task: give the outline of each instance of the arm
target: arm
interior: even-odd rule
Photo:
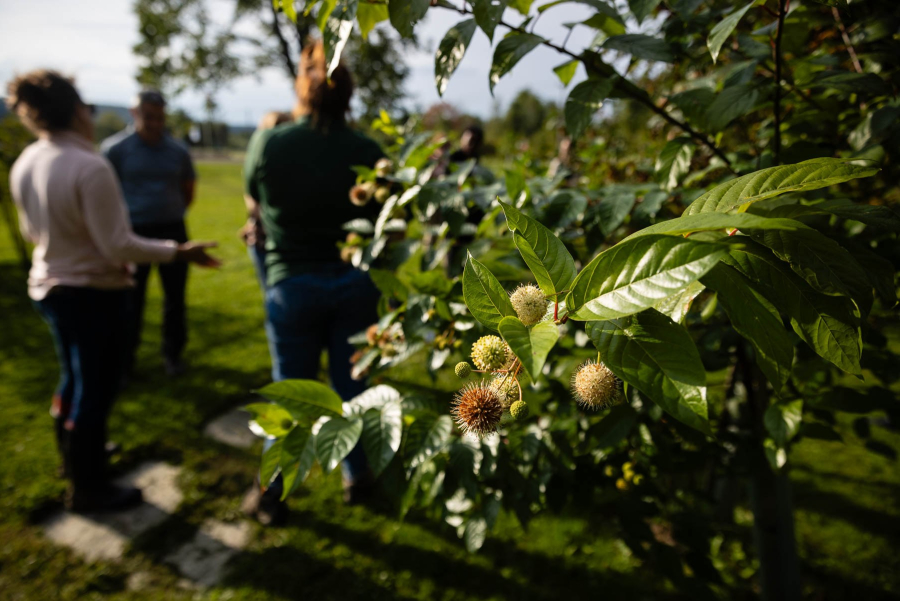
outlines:
[[[105,258],[116,263],[137,262],[141,263],[162,262],[170,262],[175,259],[178,245],[175,241],[150,240],[136,235],[132,232],[124,201],[114,173],[109,165],[98,161],[92,168],[85,170],[78,184],[78,190],[84,222],[93,241]]]
[[[184,172],[182,180],[182,191],[186,208],[190,207],[194,200],[195,196],[196,172],[191,158],[189,153],[185,148],[184,153]]]

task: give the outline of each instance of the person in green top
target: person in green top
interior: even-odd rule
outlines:
[[[309,45],[303,50],[296,86],[298,102],[294,111],[295,123],[255,132],[249,143],[244,172],[246,201],[250,210],[257,210],[266,237],[265,252],[267,331],[273,364],[273,380],[318,378],[322,350],[327,351],[331,386],[346,401],[365,391],[366,383],[352,380],[350,358],[355,350],[347,339],[376,321],[379,293],[367,274],[341,261],[338,242],[344,239],[343,223],[356,218],[376,219],[379,207],[375,202],[360,207],[349,200],[356,178],[353,165],[372,167],[384,155],[377,143],[351,128],[345,121],[354,87],[348,70],[340,64],[328,79],[323,48],[321,42]],[[266,524],[283,520],[287,512],[280,500],[282,484],[279,480],[264,483],[245,502],[245,509]],[[345,501],[357,502],[372,490],[372,477],[362,448],[357,446],[344,462]]]

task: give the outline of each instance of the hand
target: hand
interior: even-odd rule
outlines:
[[[184,261],[197,264],[203,267],[214,268],[221,266],[221,262],[214,257],[207,254],[206,249],[217,247],[217,242],[195,242],[189,241],[178,246],[174,260]]]

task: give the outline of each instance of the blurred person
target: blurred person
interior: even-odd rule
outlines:
[[[463,132],[460,139],[460,148],[450,154],[449,159],[451,163],[459,163],[474,159],[477,163],[483,153],[484,139],[484,133],[482,128],[477,125],[469,125]]]
[[[184,217],[194,198],[196,174],[188,149],[166,132],[166,100],[157,90],[143,90],[138,95],[131,110],[134,125],[103,141],[100,149],[112,164],[121,183],[135,233],[151,239],[173,239],[181,243],[188,240]],[[158,270],[164,294],[162,337],[162,349],[167,375],[176,376],[186,371],[182,356],[187,339],[185,294],[189,267],[183,262],[158,264]],[[131,309],[130,346],[127,358],[126,373],[131,371],[141,339],[147,284],[153,262],[140,262],[137,269]]]
[[[297,101],[294,123],[256,132],[250,141],[244,169],[246,195],[259,207],[259,217],[265,232],[266,307],[273,364],[273,380],[318,378],[322,351],[327,349],[329,375],[332,387],[345,402],[366,390],[366,383],[352,380],[350,359],[355,350],[347,338],[377,321],[378,291],[367,274],[341,261],[338,243],[346,237],[341,225],[354,218],[376,219],[381,206],[374,202],[351,203],[349,196],[357,177],[351,167],[362,164],[371,168],[384,155],[377,143],[351,128],[346,121],[354,86],[347,67],[339,65],[328,79],[323,44],[317,41],[303,49],[296,85]],[[278,480],[254,488],[245,500],[244,509],[265,524],[282,522],[286,515],[286,506],[280,500],[283,484]],[[343,463],[345,501],[353,503],[363,500],[373,489],[373,479],[362,448],[358,445]]]
[[[108,479],[106,445],[108,416],[119,386],[125,341],[127,300],[133,285],[130,262],[192,262],[212,267],[219,263],[204,251],[216,244],[152,240],[133,234],[114,170],[106,160],[94,151],[91,108],[83,102],[72,81],[51,70],[37,70],[17,77],[8,84],[6,104],[38,138],[22,152],[10,172],[10,190],[18,209],[22,234],[35,245],[28,281],[29,295],[52,332],[61,368],[61,378],[51,406],[65,476],[71,480],[65,501],[68,508],[78,512],[116,510],[141,502],[140,489],[114,486]]]
[[[557,156],[552,159],[548,166],[547,176],[552,179],[558,176],[562,178],[562,187],[577,187],[579,176],[574,166],[574,161],[572,144],[572,140],[567,136],[563,136],[559,143]]]
[[[239,235],[246,245],[262,288],[265,292],[265,234],[259,218],[259,205],[254,199],[245,194],[244,198],[248,216],[246,223],[239,231]],[[270,111],[263,116],[258,124],[257,131],[268,130],[283,124],[293,121],[291,113],[286,112]]]

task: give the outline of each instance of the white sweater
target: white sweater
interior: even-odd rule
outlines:
[[[40,301],[56,286],[66,286],[111,289],[125,288],[133,285],[131,263],[155,263],[172,261],[176,255],[177,242],[146,239],[133,233],[121,191],[113,169],[106,159],[94,151],[92,143],[72,131],[43,136],[24,150],[10,171],[10,190],[19,211],[20,226],[24,236],[35,245],[29,277],[29,297]]]

